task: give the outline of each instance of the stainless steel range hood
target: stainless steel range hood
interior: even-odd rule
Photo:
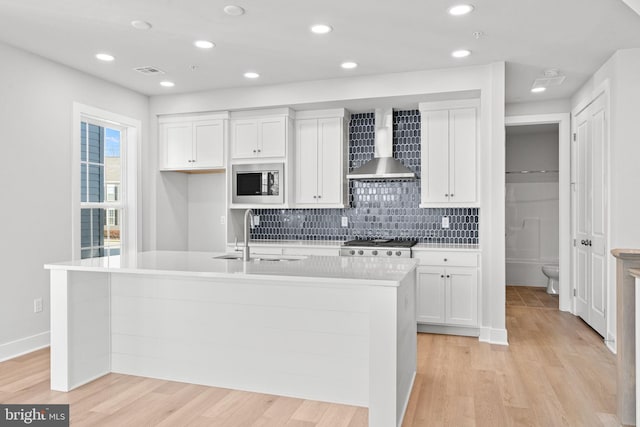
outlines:
[[[374,158],[347,174],[347,179],[362,180],[380,180],[403,179],[416,179],[416,174],[398,160],[393,158],[393,111],[389,110],[375,109],[375,147]]]

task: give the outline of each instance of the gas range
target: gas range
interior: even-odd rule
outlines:
[[[414,240],[379,239],[356,239],[354,240],[343,242],[340,252],[340,256],[378,256],[400,258],[411,258],[411,247],[418,243]]]

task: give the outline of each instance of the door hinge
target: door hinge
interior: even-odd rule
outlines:
[[[577,135],[576,133],[573,133],[573,141],[576,141]]]
[[[576,290],[574,287],[573,291],[573,295],[574,297],[577,296]]]
[[[573,239],[573,246],[576,247],[577,245],[577,239]]]

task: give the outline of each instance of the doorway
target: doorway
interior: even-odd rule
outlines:
[[[572,312],[571,279],[571,247],[572,243],[571,226],[571,177],[570,170],[571,166],[570,125],[570,114],[546,114],[542,115],[512,116],[504,118],[508,133],[511,127],[542,125],[554,125],[557,133],[558,166],[557,170],[558,188],[558,230],[556,239],[558,252],[559,280],[558,284],[559,310]],[[505,185],[508,183],[505,174]]]
[[[559,177],[559,123],[514,126],[506,127],[505,197],[506,265],[506,284],[518,288],[507,288],[507,294],[524,303],[547,307],[551,303],[558,308],[558,298],[550,298],[538,291],[557,296],[559,291]]]

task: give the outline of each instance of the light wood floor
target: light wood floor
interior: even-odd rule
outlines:
[[[506,286],[506,306],[524,306],[533,307],[558,308],[558,295],[551,295],[546,293],[546,287],[516,286]]]
[[[418,372],[403,427],[462,426],[617,426],[615,415],[615,358],[604,346],[600,337],[576,317],[553,309],[508,305],[507,316],[510,346],[506,347],[481,343],[475,338],[422,334],[418,338]],[[360,408],[114,374],[108,375],[69,393],[49,391],[49,351],[45,349],[0,364],[0,403],[70,403],[72,426],[138,426],[303,427],[358,427],[367,425],[367,409]]]

